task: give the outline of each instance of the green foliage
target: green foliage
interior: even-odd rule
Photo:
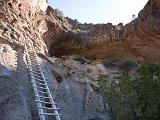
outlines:
[[[106,60],[105,61],[104,59],[103,64],[106,68],[114,66],[117,66],[117,60],[109,59]]]
[[[103,65],[107,68],[113,66],[113,62],[110,58],[109,60],[105,60],[103,61]]]
[[[108,60],[104,60],[103,63],[106,68],[111,67],[117,67],[125,71],[131,70],[132,69],[136,67],[137,66],[135,62],[133,61],[127,60],[123,62],[121,62],[115,59],[106,59]]]
[[[67,20],[64,16],[63,12],[58,9],[55,9],[55,12],[58,18],[64,22],[67,22]]]
[[[100,86],[100,91],[104,96],[110,103],[112,109],[112,115],[114,120],[159,120],[160,118],[160,65],[152,65],[144,64],[140,66],[138,73],[139,75],[135,79],[131,79],[127,73],[124,73],[120,76],[118,81],[112,80],[112,81],[107,79],[107,78],[100,76],[99,79]]]
[[[82,64],[87,63],[89,62],[87,61],[89,60],[85,59],[86,58],[80,55],[75,54],[71,56],[73,57],[73,59],[82,63]]]
[[[124,70],[127,71],[132,69],[136,67],[136,63],[132,61],[128,60],[125,61],[120,64],[119,63],[119,68]]]
[[[72,31],[75,33],[80,33],[82,31],[79,29],[77,29]]]

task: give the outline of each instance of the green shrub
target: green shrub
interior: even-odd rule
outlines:
[[[128,60],[126,61],[125,61],[121,63],[118,65],[120,69],[127,71],[132,69],[136,67],[136,63],[133,61]]]
[[[103,94],[106,99],[107,99],[111,106],[111,113],[113,117],[114,120],[159,120],[160,118],[160,76],[159,78],[160,73],[160,69],[159,65],[152,65],[144,64],[140,66],[138,73],[138,77],[131,79],[127,73],[124,73],[120,76],[118,81],[112,80],[107,80],[107,78],[101,77],[99,78],[100,90],[99,90],[101,94]]]
[[[114,66],[116,67],[118,62],[116,61],[118,60],[110,59],[106,59],[108,60],[104,60],[103,63],[103,64],[106,68]]]
[[[82,31],[80,29],[76,29],[72,31],[75,33],[80,33]]]
[[[67,22],[67,20],[64,16],[63,12],[58,9],[55,9],[55,12],[58,18],[64,22]]]
[[[73,56],[72,54],[73,59],[80,62],[80,63],[85,64],[83,63],[88,63],[88,60],[83,57],[84,56],[74,54]]]

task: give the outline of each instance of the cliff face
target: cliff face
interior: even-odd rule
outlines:
[[[38,119],[38,114],[36,106],[34,99],[34,95],[29,80],[30,80],[26,64],[26,57],[24,49],[24,44],[33,44],[38,52],[48,54],[48,51],[45,42],[42,37],[43,33],[44,33],[48,30],[47,25],[48,27],[47,19],[48,15],[44,12],[48,7],[48,2],[45,0],[0,0],[0,92],[0,120],[34,120]],[[52,22],[57,22],[57,24],[61,24],[61,20],[56,20]]]
[[[46,9],[48,3],[44,4],[43,8],[38,2],[39,1],[19,1],[11,0],[9,1],[2,1],[0,2],[1,6],[1,12],[0,10],[1,15],[0,30],[0,37],[11,43],[13,43],[19,46],[23,47],[25,43],[31,44],[31,43],[40,48],[45,48],[40,50],[43,52],[47,52],[47,50],[43,41],[41,35],[43,32],[47,31],[47,26],[46,28],[43,24],[43,28],[39,23],[44,19],[44,15],[42,10]],[[43,31],[42,33],[40,32]]]
[[[71,32],[65,35],[61,36],[62,37],[56,40],[53,44],[54,47],[51,47],[50,52],[51,55],[55,55],[59,56],[67,54],[79,54],[83,56],[85,56],[90,59],[96,59],[115,58],[126,59],[124,58],[151,62],[159,62],[160,60],[160,51],[160,40],[159,42],[160,34],[160,1],[158,0],[149,0],[148,2],[142,11],[140,11],[138,18],[124,26],[120,23],[119,25],[112,25],[111,23],[107,24],[99,24],[95,25],[91,24],[81,24],[76,21],[69,19],[68,20],[72,25],[73,32]]]
[[[0,8],[1,6],[0,16],[1,20],[0,25],[0,37],[11,43],[13,43],[19,46],[24,47],[24,44],[32,44],[36,47],[37,51],[47,54],[48,54],[48,49],[47,47],[49,46],[48,41],[52,40],[52,36],[58,33],[61,33],[64,28],[66,32],[69,28],[65,27],[65,26],[69,26],[68,23],[59,18],[55,11],[50,7],[48,7],[48,2],[45,0],[29,0],[25,1],[21,0],[11,0],[5,1],[7,0],[3,1],[0,1]],[[51,33],[51,38],[49,34]],[[48,39],[46,41],[46,38],[50,38]]]
[[[49,5],[46,11],[46,15],[47,29],[48,29],[43,35],[43,39],[45,42],[48,49],[49,49],[51,45],[55,40],[56,39],[61,35],[66,33],[70,30],[71,30],[70,24],[68,22],[64,17],[61,11],[57,10],[58,9],[54,9],[51,7]]]
[[[0,107],[0,119],[5,120],[34,120],[38,119],[37,111],[34,99],[34,95],[31,86],[27,68],[26,55],[24,49],[24,44],[33,44],[39,55],[38,61],[39,60],[44,72],[47,76],[51,91],[55,97],[59,107],[63,120],[75,120],[97,119],[108,120],[110,119],[109,106],[104,100],[102,96],[97,91],[99,87],[98,82],[99,76],[103,75],[107,76],[111,79],[119,73],[120,71],[106,69],[101,63],[90,63],[83,60],[80,62],[76,61],[71,58],[64,57],[60,59],[46,57],[44,54],[48,55],[48,49],[50,55],[54,55],[59,56],[71,54],[78,54],[83,55],[91,59],[119,58],[126,59],[124,58],[139,60],[143,61],[158,62],[160,61],[160,16],[160,0],[150,0],[144,8],[139,14],[139,17],[130,23],[124,26],[121,23],[115,26],[110,23],[106,24],[81,24],[69,18],[64,18],[62,13],[58,10],[51,8],[46,0],[1,0],[0,3]]]
[[[85,65],[72,59],[62,60],[61,59],[48,61],[43,58],[47,58],[44,54],[48,55],[48,49],[53,41],[63,34],[68,34],[68,32],[71,28],[70,24],[66,20],[60,12],[46,5],[49,4],[44,0],[34,0],[30,1],[14,0],[7,1],[2,0],[4,1],[0,1],[0,107],[0,120],[35,120],[39,119],[33,90],[30,82],[30,78],[28,74],[26,55],[24,48],[24,44],[33,44],[38,53],[39,51],[43,57],[39,57],[38,59],[47,78],[50,86],[49,88],[56,99],[57,105],[60,109],[61,117],[64,120],[71,120],[94,119],[99,119],[106,120],[110,119],[108,111],[108,104],[105,103],[101,95],[95,90],[98,85],[98,78],[100,74],[108,74],[105,68],[102,64],[90,65]]]
[[[48,2],[44,0],[30,0],[26,1],[16,0],[6,0],[0,2],[1,6],[0,16],[1,20],[0,27],[1,32],[0,36],[4,39],[10,42],[15,43],[23,47],[26,42],[34,44],[36,46],[37,50],[48,55],[48,49],[51,56],[60,56],[70,54],[79,54],[86,57],[90,59],[103,59],[110,58],[131,59],[144,61],[151,62],[160,62],[159,53],[159,43],[160,5],[159,0],[149,0],[145,7],[139,14],[138,18],[124,26],[122,23],[115,25],[110,24],[112,23],[104,24],[82,24],[75,20],[68,18],[64,18],[61,12],[48,6]]]

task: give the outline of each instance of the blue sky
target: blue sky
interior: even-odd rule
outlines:
[[[138,12],[144,7],[148,0],[49,0],[49,5],[53,7],[53,8],[57,8],[63,11],[64,15],[72,18],[73,19],[77,19],[79,22],[84,23],[105,23],[112,22],[113,24],[117,24],[121,22],[125,24],[131,21],[132,19],[132,14],[134,14],[137,16],[138,16]]]

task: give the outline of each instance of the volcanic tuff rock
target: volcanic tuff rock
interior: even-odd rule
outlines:
[[[0,28],[0,37],[10,42],[18,45],[22,47],[24,47],[24,43],[33,44],[37,49],[37,50],[42,52],[43,53],[48,54],[48,50],[45,43],[47,37],[46,32],[51,30],[53,35],[54,34],[58,33],[52,29],[54,29],[58,31],[59,28],[62,32],[64,27],[65,28],[64,32],[65,31],[69,29],[64,25],[69,26],[66,21],[66,23],[65,23],[59,18],[55,12],[51,7],[48,7],[48,2],[45,0],[29,0],[25,1],[21,0],[7,0],[9,1],[3,0],[5,1],[0,1]],[[47,41],[49,41],[48,38]]]
[[[68,34],[63,35],[55,41],[50,49],[50,54],[53,55],[59,56],[69,54],[79,54],[83,56],[85,56],[90,59],[98,59],[96,58],[103,59],[108,58],[131,59],[143,62],[143,61],[148,62],[160,62],[160,26],[160,0],[149,0],[142,11],[139,12],[138,18],[127,24],[123,26],[123,24],[115,25],[110,24],[112,23],[104,24],[95,24],[97,25],[89,24],[80,24],[77,20],[73,20],[68,18],[69,23],[72,24],[72,32],[66,33]]]
[[[103,97],[96,91],[98,87],[98,77],[101,75],[105,75],[113,77],[109,71],[100,63],[90,64],[85,59],[80,62],[76,61],[71,58],[64,57],[61,59],[51,58],[47,58],[47,54],[60,56],[70,54],[79,54],[87,57],[91,59],[95,59],[99,58],[104,59],[109,57],[137,59],[142,61],[159,62],[160,60],[160,40],[160,0],[150,0],[144,8],[139,14],[139,17],[125,26],[121,23],[115,26],[110,23],[106,24],[81,24],[69,18],[64,18],[63,14],[59,10],[51,8],[46,0],[0,0],[0,92],[0,119],[5,120],[34,120],[38,119],[37,111],[35,105],[33,92],[30,84],[26,64],[26,57],[24,49],[24,44],[33,44],[39,55],[39,59],[45,73],[49,79],[49,83],[51,86],[51,92],[56,96],[56,101],[61,109],[62,117],[63,120],[68,120],[97,119],[108,120],[110,119],[108,106],[104,101]]]
[[[52,42],[62,34],[66,34],[71,28],[71,27],[63,16],[61,16],[60,11],[56,10],[46,5],[49,4],[44,0],[4,0],[0,2],[0,107],[0,120],[38,120],[38,114],[36,105],[34,99],[33,89],[31,88],[30,79],[28,72],[26,59],[26,55],[24,49],[24,44],[33,44],[39,55],[42,59],[38,58],[49,81],[51,91],[55,97],[57,102],[60,109],[61,116],[63,120],[75,120],[75,118],[78,120],[95,119],[99,119],[106,120],[110,119],[109,114],[106,110],[108,110],[101,95],[93,89],[98,86],[97,81],[99,74],[107,74],[105,67],[101,64],[95,65],[83,65],[79,62],[70,59],[66,60],[58,60],[58,62],[53,62],[47,58],[48,50]],[[87,71],[91,72],[86,74],[87,69],[91,69]],[[75,68],[79,66],[79,69]]]

